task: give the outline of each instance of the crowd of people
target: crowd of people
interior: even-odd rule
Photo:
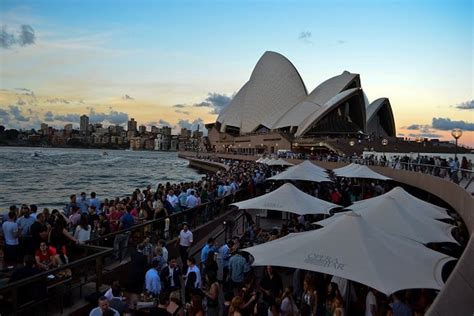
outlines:
[[[223,161],[229,168],[205,176],[198,182],[174,184],[158,184],[155,191],[149,186],[142,190],[136,189],[130,197],[100,200],[95,193],[72,195],[64,210],[40,211],[36,205],[24,205],[19,209],[12,205],[7,219],[2,226],[5,240],[4,257],[6,264],[11,265],[24,261],[25,265],[14,270],[10,282],[65,264],[75,245],[88,242],[91,238],[115,233],[112,241],[115,260],[123,260],[129,247],[130,233],[128,229],[139,223],[154,219],[163,219],[156,229],[145,231],[144,239],[132,244],[128,277],[123,287],[118,280],[98,299],[98,306],[89,315],[116,315],[129,313],[138,309],[137,304],[148,301],[157,302],[150,309],[150,315],[232,316],[249,315],[293,316],[347,315],[346,306],[366,315],[423,315],[435,295],[431,290],[396,292],[391,298],[361,285],[348,287],[345,280],[320,273],[268,266],[263,268],[252,267],[250,257],[242,248],[276,239],[291,233],[315,228],[310,225],[315,220],[310,216],[293,216],[278,229],[264,230],[250,213],[244,212],[246,232],[219,245],[214,238],[210,238],[196,257],[190,256],[190,249],[196,243],[188,223],[183,223],[176,242],[170,242],[166,217],[206,203],[204,217],[212,220],[218,198],[233,197],[237,191],[244,191],[247,197],[260,195],[275,188],[280,184],[264,180],[278,173],[279,169],[252,162]],[[347,178],[330,183],[300,183],[300,189],[320,198],[345,207],[360,199],[365,199],[385,193],[390,188],[386,182],[361,183]]]

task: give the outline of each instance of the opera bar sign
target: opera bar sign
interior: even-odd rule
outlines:
[[[340,262],[339,262],[338,258],[334,258],[329,256],[313,253],[307,255],[307,256],[304,260],[304,262],[309,264],[319,266],[336,270],[344,270],[344,268],[345,264]]]

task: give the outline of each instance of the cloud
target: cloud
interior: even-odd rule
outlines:
[[[18,43],[22,46],[33,44],[35,43],[35,34],[34,30],[31,26],[27,25],[22,25],[19,33]]]
[[[74,123],[79,123],[80,121],[80,115],[78,114],[68,114],[64,115],[55,115],[53,119],[55,121],[65,122]]]
[[[459,128],[466,131],[474,131],[474,123],[463,121],[462,120],[458,121],[452,121],[451,119],[447,118],[433,118],[432,121],[432,126],[434,129],[443,130],[448,131],[446,130],[451,130],[455,128]]]
[[[194,107],[207,107],[212,108],[212,114],[219,114],[221,110],[225,108],[232,100],[235,95],[229,96],[225,94],[213,93],[208,93],[208,94],[207,98],[203,101],[199,103],[193,104]]]
[[[470,101],[463,102],[455,106],[457,109],[468,110],[473,110],[474,108],[474,100],[470,100]]]
[[[174,105],[173,106],[173,107],[178,108],[184,108],[187,106],[183,104],[176,104]]]
[[[13,33],[9,33],[6,26],[4,25],[0,31],[0,47],[3,48],[7,49],[14,45],[16,42],[15,36]]]
[[[444,135],[433,133],[411,133],[407,135],[410,137],[415,137],[432,138],[440,138]]]
[[[127,113],[121,112],[116,111],[111,109],[109,113],[101,113],[95,112],[95,110],[91,108],[89,114],[89,119],[91,123],[99,123],[108,122],[117,125],[119,125],[127,123],[128,119],[129,118]]]
[[[5,24],[0,31],[0,48],[8,49],[16,45],[23,46],[34,44],[36,39],[35,32],[33,28],[29,25],[21,25],[17,35],[14,33],[9,31]]]
[[[127,94],[126,94],[121,98],[124,100],[133,100],[135,99]]]
[[[190,112],[186,111],[183,111],[178,109],[174,111],[177,113],[178,113],[186,115],[190,115]]]
[[[403,133],[398,133],[399,138],[400,137],[404,137],[406,135]]]
[[[310,39],[312,37],[312,33],[308,31],[304,31],[299,34],[298,39],[305,40]]]
[[[343,40],[338,40],[337,43],[338,44],[342,45],[347,43],[347,41]]]
[[[72,101],[67,100],[63,98],[47,98],[45,102],[53,104],[68,104]]]
[[[29,121],[29,118],[22,115],[20,108],[17,106],[9,105],[10,113],[13,117],[15,119],[20,122],[24,122]]]
[[[15,88],[15,90],[21,91],[32,92],[30,89],[24,88]]]
[[[54,115],[51,111],[47,111],[44,115],[44,121],[47,122],[53,122],[54,120]]]
[[[8,124],[8,123],[10,120],[10,116],[8,112],[0,108],[0,124]]]
[[[203,119],[199,118],[198,118],[193,121],[185,120],[182,119],[178,121],[175,127],[175,128],[179,129],[184,128],[191,130],[196,130],[198,127],[199,125],[199,130],[204,132],[205,128]]]
[[[154,125],[164,126],[168,126],[170,127],[173,125],[168,122],[162,119],[160,119],[157,124]]]

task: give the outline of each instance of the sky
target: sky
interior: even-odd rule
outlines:
[[[0,8],[0,124],[10,128],[39,128],[42,121],[59,128],[70,122],[78,126],[80,114],[90,115],[92,123],[123,124],[132,117],[140,124],[192,128],[215,121],[220,110],[227,105],[249,78],[254,66],[265,51],[274,51],[282,54],[294,64],[309,91],[325,80],[346,70],[360,75],[363,89],[371,101],[383,96],[390,99],[395,118],[398,135],[412,138],[418,136],[451,140],[450,131],[457,126],[465,132],[459,142],[474,148],[473,45],[473,3],[469,0],[342,1],[252,0],[151,1],[139,0],[49,0],[19,1],[1,0]]]

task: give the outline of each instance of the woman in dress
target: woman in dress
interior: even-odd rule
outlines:
[[[79,224],[76,228],[74,234],[74,238],[77,239],[80,244],[82,244],[86,241],[90,239],[91,231],[91,227],[88,223],[88,219],[86,215],[82,213]]]

